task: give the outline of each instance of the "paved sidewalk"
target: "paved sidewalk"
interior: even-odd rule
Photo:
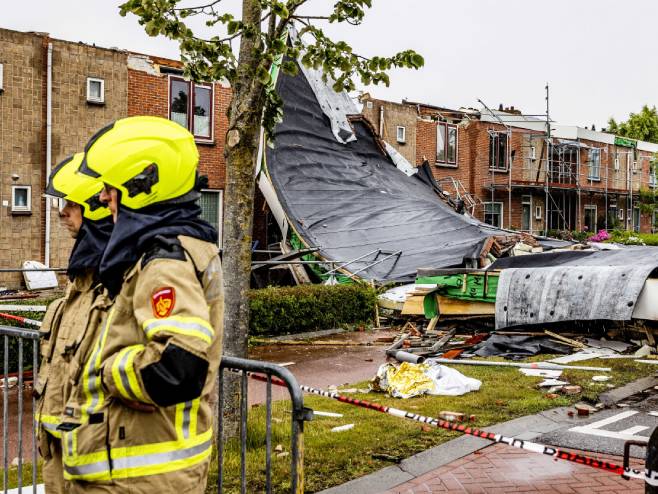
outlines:
[[[625,480],[619,476],[592,468],[564,461],[554,460],[546,456],[517,449],[501,444],[496,444],[483,449],[386,491],[381,494],[418,494],[422,493],[469,494],[544,493],[575,494],[588,494],[592,493],[607,494],[644,494],[644,486],[641,480]],[[620,464],[623,460],[618,457],[606,456],[601,458]],[[642,468],[642,461],[634,460],[633,466]]]

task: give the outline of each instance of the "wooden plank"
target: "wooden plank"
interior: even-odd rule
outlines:
[[[429,332],[434,330],[438,322],[439,318],[439,316],[436,316],[432,318],[428,324],[426,331]]]
[[[304,265],[296,264],[290,264],[289,266],[292,274],[295,281],[298,285],[303,284],[310,284],[311,281],[305,269]],[[290,254],[293,250],[291,246],[286,242],[280,242],[281,250],[284,254]]]
[[[401,314],[406,315],[424,315],[424,308],[423,304],[424,300],[424,296],[411,296],[406,299],[402,308]]]
[[[439,311],[441,316],[456,315],[495,315],[495,303],[477,302],[473,302],[445,297],[437,295],[437,297],[439,304]]]

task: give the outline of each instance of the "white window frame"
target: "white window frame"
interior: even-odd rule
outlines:
[[[622,207],[618,209],[618,218],[620,221],[624,221],[624,208]]]
[[[1,94],[4,90],[3,79],[3,69],[4,65],[0,63],[0,92]]]
[[[486,213],[487,205],[500,205],[500,224],[497,228],[504,228],[503,219],[504,221],[504,203],[501,201],[490,201],[488,202],[483,202],[485,223],[486,222],[486,218],[487,212]],[[490,224],[490,225],[495,226],[497,225]]]
[[[633,174],[637,174],[638,172],[638,162],[637,160],[633,160],[631,166],[632,172]]]
[[[537,220],[541,220],[542,218],[542,207],[540,206],[535,206],[535,219]]]
[[[534,161],[537,159],[536,156],[536,146],[532,145],[534,146],[530,146],[530,159]]]
[[[218,204],[218,210],[217,214],[218,218],[218,225],[217,229],[218,235],[218,246],[223,249],[223,189],[201,189],[201,192],[206,193],[215,193],[219,195]]]
[[[12,185],[11,192],[11,213],[26,213],[31,212],[31,185]],[[19,189],[23,189],[27,190],[27,206],[16,206],[16,191]]]
[[[397,126],[396,129],[396,139],[398,143],[402,144],[406,143],[406,127],[402,126]]]
[[[95,104],[105,104],[105,90],[104,79],[99,78],[87,77],[87,88],[86,86],[87,93],[87,102]],[[100,97],[98,98],[92,96],[91,91],[91,82],[96,82],[100,83]]]
[[[366,106],[368,109],[372,109],[373,107],[373,103],[372,101],[368,101],[366,102]]]
[[[618,154],[615,154],[614,163],[614,169],[615,171],[619,171],[620,169],[620,160]]]
[[[187,124],[186,128],[194,135],[195,142],[199,143],[214,144],[214,131],[216,114],[215,113],[215,83],[197,83],[178,75],[170,75],[168,79],[167,104],[167,118],[171,120],[171,94],[172,80],[177,80],[182,81],[188,84],[188,89],[189,93],[188,100]],[[193,112],[194,108],[194,88],[201,87],[206,89],[210,89],[210,107],[211,111],[210,120],[210,137],[195,135],[193,122],[194,118]]]
[[[592,148],[590,150],[588,168],[588,174],[587,179],[591,181],[601,181],[601,148]],[[596,169],[596,175],[592,172]],[[594,160],[594,156],[598,157]],[[596,161],[596,167],[594,164]]]
[[[488,134],[489,152],[489,164],[488,169],[496,172],[497,173],[503,173],[509,170],[510,151],[511,141],[509,133],[506,131],[490,130]],[[492,163],[492,157],[497,158],[497,152],[494,156],[492,153],[492,142],[499,142],[502,135],[505,136],[505,142],[504,167],[496,166],[496,163]]]

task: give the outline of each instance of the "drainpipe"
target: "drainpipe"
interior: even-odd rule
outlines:
[[[47,70],[46,119],[46,184],[50,176],[52,164],[52,50],[53,46],[49,41],[47,51]],[[50,264],[50,244],[51,222],[51,200],[47,195],[45,198],[45,222],[44,263],[48,268]]]
[[[383,139],[384,119],[384,106],[382,105],[380,106],[379,119],[379,137]]]

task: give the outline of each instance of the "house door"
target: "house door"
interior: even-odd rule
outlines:
[[[531,196],[522,196],[522,216],[521,220],[522,220],[521,230],[529,232],[531,231],[531,206],[532,208],[531,200]]]

